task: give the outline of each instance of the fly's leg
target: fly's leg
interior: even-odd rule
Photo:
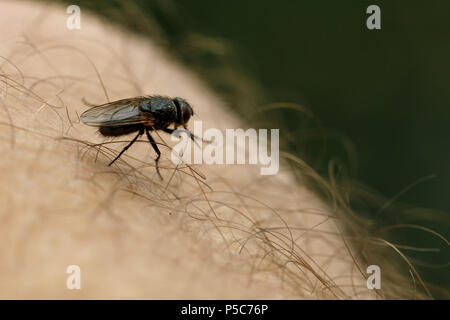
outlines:
[[[212,142],[211,140],[207,140],[199,137],[195,135],[190,132],[186,125],[184,125],[183,128],[189,133],[191,140],[195,142],[195,139],[198,139],[202,141],[207,143],[211,143]]]
[[[157,153],[157,157],[155,160],[155,164],[156,170],[161,180],[163,180],[163,179],[160,173],[158,164],[159,158],[160,160],[161,153],[155,141],[151,135],[150,134],[149,128],[146,128],[146,132],[148,139],[156,153]]]
[[[122,154],[130,147],[134,144],[139,137],[143,134],[143,130],[140,130],[137,136],[126,146],[122,150],[108,165],[109,166],[110,166],[118,159],[119,159]]]
[[[200,147],[197,142],[196,139],[200,140],[207,143],[211,143],[213,141],[209,140],[206,140],[195,135],[190,132],[187,128],[188,127],[184,127],[184,128],[189,135],[190,139],[198,146]],[[175,130],[175,129],[166,128],[162,130],[168,134],[172,134]]]

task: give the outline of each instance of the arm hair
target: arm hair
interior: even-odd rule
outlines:
[[[159,48],[149,41],[101,23],[82,10],[82,30],[67,30],[66,25],[67,14],[64,7],[22,2],[2,2],[0,13],[1,45],[0,54],[0,140],[3,155],[0,159],[0,233],[2,237],[0,244],[0,298],[187,298],[237,299],[244,298],[374,298],[377,294],[366,288],[364,277],[336,223],[336,213],[305,186],[298,184],[288,170],[282,170],[275,176],[260,176],[258,168],[250,166],[213,166],[175,167],[170,161],[169,138],[161,134],[158,140],[163,156],[160,162],[164,180],[159,180],[153,165],[154,154],[147,142],[136,143],[115,166],[107,167],[108,162],[125,144],[128,137],[105,141],[95,130],[80,123],[78,115],[87,109],[82,99],[95,104],[145,94],[156,94],[185,97],[194,105],[197,116],[208,126],[222,129],[243,127],[239,121],[228,113],[224,105],[195,75],[172,60]],[[80,265],[82,276],[82,290],[68,290],[66,268],[70,265]],[[200,170],[207,178],[204,182],[193,170]]]

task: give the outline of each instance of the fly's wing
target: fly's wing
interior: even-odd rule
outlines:
[[[115,126],[137,124],[145,123],[149,125],[153,124],[153,116],[149,113],[144,113],[140,110],[139,105],[141,101],[140,99],[126,99],[108,103],[94,107],[81,114],[80,118],[83,123],[92,126]]]

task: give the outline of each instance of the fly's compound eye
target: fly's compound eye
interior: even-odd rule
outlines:
[[[177,120],[178,124],[183,125],[187,123],[193,114],[193,110],[192,108],[186,100],[176,97],[173,101],[177,108],[178,115]]]

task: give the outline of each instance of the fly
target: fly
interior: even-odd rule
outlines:
[[[161,153],[157,145],[150,132],[156,130],[161,130],[167,133],[171,134],[181,125],[189,134],[191,139],[195,142],[194,138],[196,138],[187,128],[187,123],[194,113],[192,108],[187,101],[179,97],[173,98],[162,96],[145,96],[119,100],[96,106],[82,113],[80,117],[82,122],[90,126],[98,127],[100,134],[106,137],[115,137],[137,132],[137,134],[107,166],[111,166],[125,151],[131,147],[144,132],[157,155],[155,162],[156,171],[162,180],[162,177],[159,171],[158,163]],[[173,129],[168,127],[173,125]]]

